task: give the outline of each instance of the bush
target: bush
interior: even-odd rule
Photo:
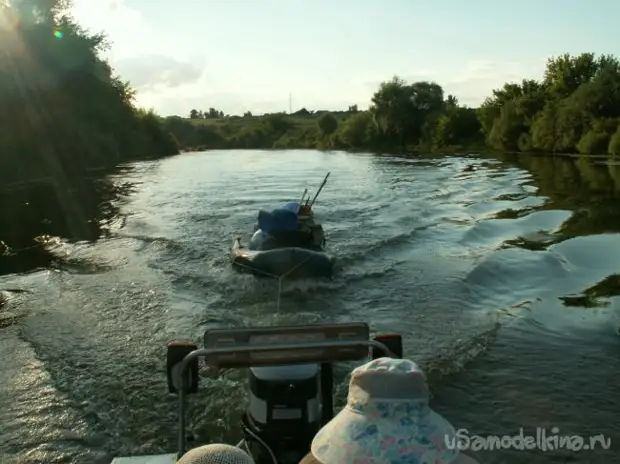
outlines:
[[[591,130],[582,137],[577,144],[578,153],[595,155],[602,154],[606,154],[609,146],[609,137],[607,134],[598,132]]]

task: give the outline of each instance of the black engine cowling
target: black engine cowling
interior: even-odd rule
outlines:
[[[312,440],[320,428],[321,420],[320,370],[318,365],[294,365],[269,367],[251,368],[249,373],[250,401],[243,420],[245,437],[257,464],[272,463],[272,459],[261,441],[268,445],[280,462],[298,462],[308,452]]]

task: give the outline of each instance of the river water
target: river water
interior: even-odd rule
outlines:
[[[619,394],[618,283],[612,276],[620,270],[620,167],[594,166],[577,159],[526,158],[497,160],[474,157],[401,159],[393,157],[307,151],[213,151],[130,165],[110,181],[134,186],[133,192],[115,201],[123,216],[111,236],[94,243],[60,243],[52,250],[58,257],[56,268],[0,277],[8,302],[0,313],[14,321],[0,329],[0,463],[107,463],[113,456],[173,451],[175,446],[175,401],[165,393],[165,345],[171,338],[199,341],[206,327],[367,320],[374,331],[398,331],[406,337],[406,354],[427,369],[433,386],[435,408],[471,435],[536,435],[536,428],[559,428],[558,434],[611,437],[611,450],[566,451],[505,450],[482,453],[491,462],[593,462],[620,456]],[[305,187],[316,188],[328,170],[332,175],[314,210],[324,224],[330,250],[338,256],[340,269],[332,281],[284,282],[278,308],[276,283],[233,273],[226,258],[233,235],[249,237],[258,209],[298,198]],[[244,402],[243,374],[232,372],[218,379],[205,372],[190,416],[196,440],[233,440],[239,436],[236,422]],[[340,402],[345,397],[347,365],[338,367]]]

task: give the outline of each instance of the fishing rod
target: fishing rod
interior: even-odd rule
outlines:
[[[326,184],[328,178],[330,174],[330,172],[328,172],[319,188],[317,192],[312,200],[309,205],[308,204],[309,196],[306,202],[305,206],[308,206],[311,208],[314,204],[317,198],[322,190]]]
[[[308,189],[306,188],[303,193],[298,205],[297,213],[298,215],[301,209],[304,198],[308,191]]]

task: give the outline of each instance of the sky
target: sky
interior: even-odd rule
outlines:
[[[203,110],[213,107],[228,114],[276,112],[306,108],[310,109],[339,110],[355,104],[364,110],[381,82],[397,75],[409,81],[428,80],[439,83],[447,94],[454,94],[462,105],[477,106],[496,88],[508,81],[542,77],[546,60],[551,56],[587,52],[620,54],[620,2],[613,0],[522,0],[518,2],[486,0],[74,0],[73,17],[84,27],[93,32],[105,32],[112,45],[106,56],[117,73],[137,90],[137,103],[162,115],[188,115],[192,108]]]

